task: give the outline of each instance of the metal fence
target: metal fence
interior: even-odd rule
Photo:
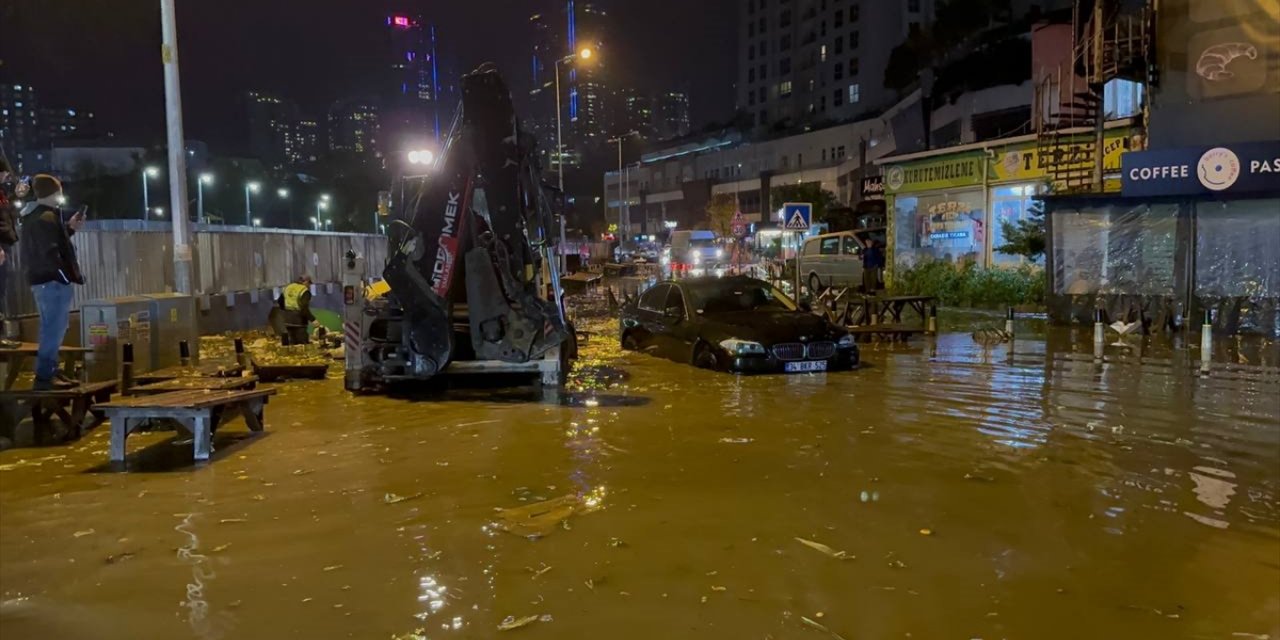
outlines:
[[[282,286],[305,272],[318,283],[341,282],[342,258],[349,249],[365,257],[373,269],[385,262],[387,250],[386,236],[206,225],[195,225],[193,232],[193,284],[196,294],[216,294]],[[168,223],[135,221],[96,221],[87,223],[72,239],[87,284],[76,288],[74,308],[89,300],[174,291],[172,229]],[[19,256],[10,255],[6,308],[11,316],[36,312]],[[20,244],[12,252],[20,255]]]

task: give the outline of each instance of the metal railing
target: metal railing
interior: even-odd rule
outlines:
[[[192,244],[194,289],[196,294],[215,294],[269,288],[285,285],[301,274],[310,274],[316,283],[341,282],[344,254],[351,249],[365,257],[376,272],[387,256],[386,236],[206,225],[195,225]],[[87,223],[72,239],[86,283],[77,287],[73,308],[78,309],[84,301],[174,291],[174,275],[171,226],[167,223],[135,221],[101,221]],[[6,310],[11,317],[30,314],[36,311],[21,263],[21,240],[9,256]]]

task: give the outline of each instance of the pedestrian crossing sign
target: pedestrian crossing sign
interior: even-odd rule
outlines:
[[[785,230],[800,231],[806,231],[811,227],[812,215],[812,204],[808,203],[785,203],[783,206],[783,226]]]

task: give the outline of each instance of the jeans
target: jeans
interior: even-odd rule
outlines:
[[[59,351],[68,329],[73,293],[72,285],[55,282],[50,282],[31,286],[39,314],[39,326],[37,359],[35,372],[37,381],[50,381],[57,372]]]

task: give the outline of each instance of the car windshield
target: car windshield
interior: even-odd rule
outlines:
[[[694,248],[705,248],[712,247],[716,246],[716,242],[711,239],[692,239],[690,242],[690,246]]]
[[[707,314],[765,310],[795,311],[798,307],[786,295],[766,282],[753,280],[721,280],[717,281],[687,285],[691,309]]]

